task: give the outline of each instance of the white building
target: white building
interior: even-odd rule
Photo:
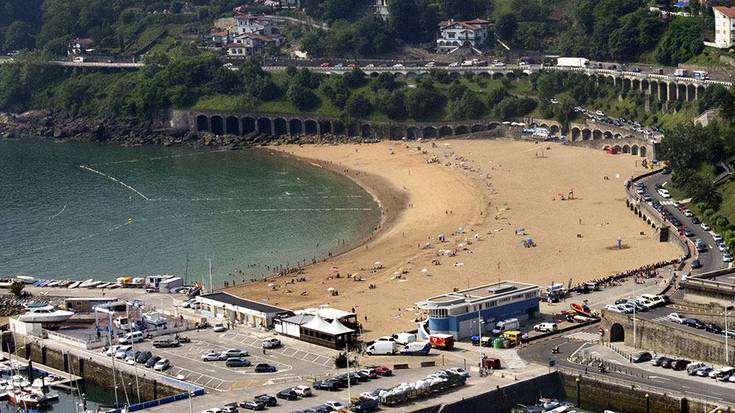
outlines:
[[[383,20],[387,20],[390,14],[389,12],[388,5],[388,0],[375,0],[375,14]]]
[[[229,29],[226,36],[222,33],[217,32],[212,34],[212,41],[215,46],[225,46],[228,56],[235,57],[248,57],[263,54],[269,46],[279,47],[285,44],[286,38],[281,34],[279,29],[273,25],[269,21],[250,14],[239,14],[235,16],[236,25]]]
[[[715,20],[715,41],[713,46],[719,48],[728,48],[733,47],[733,32],[735,32],[735,7],[715,6],[713,9]]]
[[[437,41],[437,50],[440,52],[451,53],[462,47],[470,47],[476,50],[484,46],[487,42],[489,31],[489,22],[481,19],[476,19],[465,21],[458,21],[450,19],[439,23],[440,32]]]

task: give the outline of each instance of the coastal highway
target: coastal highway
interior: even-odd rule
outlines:
[[[660,185],[665,188],[670,176],[659,172],[641,180],[646,186],[646,193],[654,199],[658,201],[680,221],[689,229],[693,231],[695,235],[689,238],[692,242],[697,239],[701,239],[708,245],[708,251],[697,254],[696,250],[692,244],[690,244],[692,255],[697,257],[702,265],[701,268],[691,270],[692,274],[696,274],[725,268],[729,265],[723,262],[722,257],[722,253],[719,251],[711,233],[703,229],[700,225],[696,225],[692,223],[691,218],[687,217],[673,205],[673,199],[665,199],[656,191],[656,185]],[[671,231],[677,231],[675,227],[671,226]]]
[[[619,366],[622,372],[613,371],[606,373],[598,373],[596,368],[590,366],[585,374],[585,365],[575,363],[567,359],[586,343],[560,335],[558,338],[532,344],[520,350],[519,354],[524,360],[544,365],[548,365],[551,359],[555,360],[556,368],[568,373],[581,375],[583,381],[585,376],[629,386],[634,385],[645,390],[664,392],[709,401],[714,403],[731,405],[735,404],[735,383],[717,383],[707,378],[692,378],[685,374],[671,374],[680,372],[673,372],[655,367],[649,363],[633,364],[628,362],[622,357],[608,349],[599,345],[592,348],[604,359]],[[592,335],[596,334],[598,325],[586,330],[580,330]],[[558,345],[560,350],[558,354],[552,354],[552,349]]]

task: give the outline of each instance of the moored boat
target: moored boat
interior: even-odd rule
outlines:
[[[81,281],[74,281],[76,282],[72,282],[67,288],[69,289],[73,289],[78,287],[81,283]]]
[[[78,287],[81,288],[87,288],[95,282],[94,279],[88,279],[80,283]]]

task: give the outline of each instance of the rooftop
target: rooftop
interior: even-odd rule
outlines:
[[[512,281],[502,281],[499,282],[448,293],[432,297],[422,302],[416,303],[420,308],[425,309],[436,307],[447,307],[462,304],[472,304],[489,300],[521,292],[530,292],[540,288],[536,285]]]
[[[278,313],[289,312],[290,310],[255,301],[245,299],[223,292],[219,292],[217,293],[208,294],[200,296],[200,298],[211,300],[257,311],[264,313]]]
[[[478,26],[486,25],[490,23],[485,20],[479,19],[467,20],[463,21],[450,19],[450,20],[439,21],[439,28],[443,29],[447,28],[453,25],[458,24],[467,28],[472,29],[476,29],[481,28]]]
[[[735,7],[717,6],[715,7],[713,7],[713,8],[726,16],[731,18],[735,18]]]

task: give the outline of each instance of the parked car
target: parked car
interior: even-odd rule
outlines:
[[[384,366],[373,366],[372,368],[375,370],[378,375],[383,376],[391,376],[393,371],[389,368]]]
[[[226,356],[227,358],[238,357],[245,357],[250,356],[248,352],[244,350],[238,349],[232,348],[234,349],[229,349],[223,352],[222,354]]]
[[[218,332],[225,332],[227,329],[223,323],[216,323],[214,326],[213,331],[217,333]]]
[[[295,391],[298,396],[303,397],[310,397],[312,394],[310,387],[303,385],[300,385],[293,387],[293,391]]]
[[[251,410],[264,410],[266,406],[262,401],[258,400],[246,400],[248,401],[244,401],[240,402],[240,407]]]
[[[294,389],[290,388],[286,389],[284,389],[278,392],[276,395],[277,398],[288,400],[297,400],[299,396],[295,391]]]
[[[705,324],[701,321],[697,319],[693,318],[688,318],[686,319],[685,319],[683,324],[687,326],[699,329],[703,329],[705,328]]]
[[[707,366],[704,366],[697,369],[695,374],[700,377],[707,377],[711,371],[715,370],[711,367]]]
[[[236,403],[229,403],[225,405],[224,405],[222,409],[223,413],[238,413],[238,404]]]
[[[222,408],[210,408],[203,411],[201,412],[204,413],[224,413]]]
[[[323,404],[330,408],[334,411],[339,411],[345,408],[345,407],[341,402],[331,400],[333,401],[327,401]]]
[[[201,356],[201,360],[204,361],[222,361],[227,359],[226,354],[213,351],[208,352],[208,353]]]
[[[701,226],[702,229],[706,231],[710,231],[711,229],[711,227],[706,223],[702,223]]]
[[[163,358],[158,361],[155,364],[153,368],[157,371],[164,371],[171,367],[170,361],[165,358]]]
[[[665,356],[661,355],[654,355],[651,361],[651,364],[654,366],[660,366],[660,365],[664,358],[665,360]]]
[[[367,368],[360,371],[367,375],[370,379],[374,379],[379,377],[379,376],[375,369],[371,368]]]
[[[712,323],[705,324],[705,328],[704,326],[705,331],[717,334],[721,334],[722,333],[722,329],[717,325],[713,323]]]
[[[683,324],[686,318],[685,318],[681,316],[677,313],[671,313],[667,316],[668,320],[669,320],[679,324]]]
[[[136,359],[137,364],[143,364],[147,362],[152,356],[152,353],[149,351],[144,351],[140,353]]]
[[[648,361],[652,360],[652,356],[651,353],[647,352],[641,352],[634,354],[632,357],[632,362],[635,363],[639,363]]]
[[[702,267],[702,265],[699,259],[696,259],[692,261],[691,266],[692,269],[698,269]]]
[[[168,338],[160,338],[153,341],[153,347],[160,348],[180,347],[180,343],[178,340],[170,338],[166,337]]]
[[[274,366],[270,364],[264,363],[260,363],[255,366],[255,372],[258,373],[265,373],[276,372],[277,368]]]
[[[675,360],[668,357],[664,357],[660,359],[660,361],[659,366],[666,369],[673,367],[671,366],[674,361]]]
[[[682,359],[676,359],[671,365],[672,370],[674,370],[678,371],[686,369],[689,364],[692,363],[688,360]]]
[[[280,340],[276,338],[269,338],[262,341],[262,348],[266,349],[270,349],[280,347],[282,344]]]
[[[314,382],[313,387],[316,389],[320,390],[333,391],[337,391],[341,389],[341,387],[337,381],[330,379],[326,379],[328,380],[322,380]]]
[[[145,364],[145,367],[149,368],[153,368],[156,364],[161,358],[160,356],[153,356],[147,360]]]
[[[626,313],[626,310],[622,308],[617,305],[613,304],[608,304],[605,308],[606,310],[617,313]]]
[[[254,400],[258,400],[265,403],[266,405],[270,407],[275,406],[278,404],[277,399],[276,397],[271,396],[267,394],[262,394],[257,396],[256,397],[255,395]]]
[[[249,367],[253,364],[248,360],[243,358],[233,357],[232,358],[228,358],[225,363],[227,367]]]
[[[546,322],[534,325],[533,329],[536,331],[541,332],[554,332],[558,331],[558,325],[555,323],[547,322]]]

